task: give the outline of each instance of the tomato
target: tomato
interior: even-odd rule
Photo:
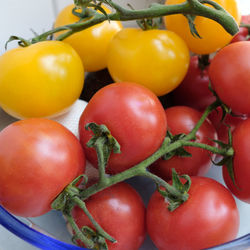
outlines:
[[[238,125],[239,124],[247,118],[246,116],[233,116],[229,114],[228,113],[222,122],[221,118],[222,120],[222,110],[220,107],[213,111],[212,111],[210,115],[209,116],[209,120],[211,121],[215,128],[217,132],[219,140],[225,143],[228,143],[228,134],[229,126],[232,133],[234,130]]]
[[[150,166],[150,171],[154,173],[164,179],[167,180],[171,179],[172,173],[172,167],[180,174],[197,175],[204,175],[209,169],[212,164],[211,159],[215,158],[214,157],[211,152],[205,150],[200,148],[194,147],[184,147],[188,152],[192,154],[192,157],[187,157],[175,156],[168,160],[160,159]],[[188,134],[194,127],[201,117],[201,113],[189,107],[181,106],[175,106],[170,108],[166,109],[166,115],[168,123],[168,130],[174,135],[183,133]],[[201,143],[213,146],[215,146],[215,142],[211,141],[217,139],[217,135],[215,130],[210,121],[206,120],[200,128],[196,134],[196,140],[194,141]]]
[[[189,106],[193,108],[201,111],[205,110],[207,106],[214,102],[216,98],[209,89],[208,65],[202,69],[199,65],[199,61],[198,56],[192,56],[190,62],[189,68],[187,73],[184,79],[180,85],[171,93],[173,101],[175,105],[182,105]]]
[[[80,58],[72,47],[62,42],[56,41],[44,41],[29,46],[25,48],[21,47],[8,51],[0,57],[0,105],[6,112],[15,117],[19,118],[42,117],[48,117],[57,115],[67,111],[72,104],[77,100],[81,93],[83,87],[84,77],[84,70]]]
[[[226,167],[223,167],[223,177],[227,186],[234,195],[241,200],[245,202],[250,203],[250,159],[249,151],[250,141],[250,118],[240,123],[235,129],[233,133],[233,146],[235,154],[233,160],[233,166],[235,181],[235,186],[229,175]]]
[[[175,15],[170,15],[165,17],[165,24],[167,29],[175,32],[182,37],[187,44],[189,48],[193,53],[200,54],[208,54],[212,53],[225,46],[230,42],[233,37],[228,33],[224,30],[222,26],[213,20],[204,17],[196,16],[194,23],[196,28],[201,38],[195,37],[191,34],[187,18],[180,14]],[[238,24],[240,23],[240,15],[238,9],[236,0],[215,0],[213,1],[219,4],[227,11],[233,16]],[[167,5],[179,4],[184,2],[186,0],[168,0],[164,3]]]
[[[81,145],[75,136],[68,130],[57,122],[42,118],[32,118],[15,122],[8,126],[0,132],[0,192],[0,204],[13,214],[25,217],[32,217],[39,216],[49,211],[51,203],[57,196],[71,181],[84,172],[85,166],[85,157]]]
[[[126,28],[116,34],[110,43],[108,50],[108,57],[107,61],[108,69],[113,79],[117,82],[129,81],[138,83],[152,90],[156,95],[160,96],[168,93],[178,86],[183,79],[187,71],[189,63],[189,52],[187,46],[179,36],[172,32],[163,30],[148,30],[144,31],[136,28]]]
[[[149,202],[147,209],[147,229],[150,237],[159,250],[168,249],[174,250],[187,249],[197,250],[206,248],[221,244],[234,239],[237,235],[239,227],[239,213],[234,199],[232,195],[224,186],[212,179],[201,177],[191,177],[192,183],[189,192],[189,199],[172,212],[167,209],[167,202],[165,198],[160,195],[158,191],[153,194]]]
[[[106,240],[109,250],[116,249],[116,250],[133,249],[139,249],[140,245],[143,243],[145,235],[145,207],[140,196],[129,184],[123,183],[119,183],[108,188],[92,196],[85,201],[87,208],[94,218],[101,226],[104,230],[117,240],[117,243],[112,243]],[[73,217],[79,227],[87,226],[94,229],[93,225],[84,213],[79,207],[75,207],[72,212]]]
[[[64,40],[64,42],[69,43],[77,52],[80,56],[84,66],[84,69],[89,72],[97,71],[106,68],[107,64],[107,48],[110,41],[116,33],[122,29],[121,23],[117,21],[105,21],[99,24],[98,24],[74,34]],[[80,18],[76,16],[72,13],[72,9],[76,6],[74,5],[69,5],[62,10],[58,15],[55,22],[54,26],[57,27],[79,22]],[[61,33],[56,33],[56,37],[62,33],[64,32],[59,32]],[[109,12],[107,8],[103,8],[108,12]]]
[[[212,86],[215,91],[221,100],[227,105],[236,113],[249,114],[250,112],[250,98],[248,98],[250,95],[250,63],[249,59],[250,55],[250,43],[247,41],[243,41],[241,42],[233,43],[227,46],[218,52],[211,62],[209,69],[209,76],[211,80]]]
[[[231,43],[236,42],[250,40],[249,35],[249,33],[248,28],[244,27],[240,27],[239,30],[239,31],[234,37],[231,41]],[[241,17],[241,22],[245,24],[250,24],[250,15],[245,15]]]
[[[85,151],[87,159],[96,167],[97,163],[96,151],[92,148],[88,148],[86,144],[92,136],[92,132],[85,130],[85,125],[91,122],[99,124],[103,124],[107,126],[111,133],[121,146],[121,154],[116,154],[112,153],[106,170],[110,173],[115,173],[123,171],[142,161],[154,153],[160,146],[165,138],[167,127],[167,123],[165,113],[163,108],[157,97],[149,90],[140,85],[133,83],[114,83],[100,89],[92,98],[86,107],[81,116],[79,123],[79,134],[81,143]]]

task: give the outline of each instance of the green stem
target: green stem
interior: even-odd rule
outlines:
[[[198,130],[206,119],[210,112],[219,106],[220,101],[215,101],[214,103],[207,107],[200,119],[196,125],[190,133],[180,140],[170,143],[170,140],[167,136],[164,140],[160,148],[156,152],[146,159],[133,167],[115,175],[109,177],[105,177],[105,181],[102,180],[86,189],[82,191],[80,195],[84,199],[86,199],[92,195],[104,189],[127,179],[131,178],[135,176],[145,176],[152,177],[158,183],[162,185],[167,189],[167,185],[164,180],[160,180],[160,178],[152,175],[147,172],[147,167],[149,166],[164,155],[181,147],[186,146],[192,146],[196,145],[197,146],[211,151],[218,154],[224,154],[222,155],[229,154],[225,150],[216,148],[208,145],[189,141],[195,139],[195,135]]]
[[[217,100],[215,102],[208,106],[204,112],[203,112],[202,116],[198,122],[197,122],[195,126],[189,134],[183,138],[183,139],[187,141],[190,140],[195,139],[195,136],[197,132],[202,125],[203,123],[206,119],[209,114],[215,109],[220,106],[220,102],[221,101]]]
[[[175,14],[187,14],[206,17],[215,21],[222,25],[225,30],[232,35],[235,35],[238,31],[238,26],[233,17],[228,13],[221,7],[212,1],[206,0],[208,1],[189,0],[183,3],[174,5],[167,5],[154,3],[150,7],[146,9],[136,10],[126,9],[122,7],[110,0],[107,0],[109,5],[117,11],[108,15],[101,14],[96,11],[92,9],[88,9],[88,14],[90,18],[82,22],[67,25],[53,29],[42,34],[33,39],[32,38],[32,42],[40,41],[53,34],[62,31],[68,31],[63,34],[58,36],[56,40],[62,40],[75,33],[107,20],[125,21],[142,19],[147,18],[152,18]],[[211,4],[214,8],[209,7],[202,4],[201,2]]]
[[[94,245],[94,242],[86,237],[81,231],[74,220],[71,214],[71,210],[70,213],[64,213],[65,216],[67,220],[71,226],[73,230],[76,235],[76,237],[80,239],[85,245],[87,248],[92,249],[93,249]]]
[[[98,145],[95,148],[97,153],[98,161],[99,180],[99,182],[105,182],[107,180],[105,171],[106,163],[103,150],[104,149],[103,146],[103,142],[105,142],[105,138],[101,137],[97,139],[101,141],[100,142],[95,144]]]
[[[93,217],[89,211],[88,210],[84,201],[82,201],[79,197],[75,196],[73,198],[72,196],[72,201],[82,209],[89,219],[95,228],[98,233],[105,238],[113,243],[117,241],[116,240],[106,232],[104,230]]]
[[[181,141],[182,145],[185,146],[189,146],[201,148],[209,151],[215,154],[218,154],[224,156],[233,156],[234,152],[234,150],[232,148],[228,149],[223,149],[215,147],[209,145],[196,142],[190,141]]]

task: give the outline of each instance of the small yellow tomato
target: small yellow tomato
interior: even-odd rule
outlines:
[[[167,29],[173,31],[182,37],[192,52],[198,54],[209,54],[215,52],[219,49],[227,45],[231,40],[233,36],[226,32],[222,26],[213,20],[204,17],[198,16],[196,17],[194,22],[196,29],[199,34],[201,38],[195,37],[191,34],[187,18],[180,14],[170,15],[165,17],[165,24]],[[213,1],[219,4],[233,16],[237,23],[240,23],[240,15],[237,4],[236,0],[215,0]],[[167,5],[180,4],[186,0],[168,0],[164,3]],[[210,4],[209,6],[212,8]]]
[[[9,114],[17,118],[40,117],[48,117],[57,115],[65,112],[77,100],[81,93],[84,81],[84,69],[80,57],[71,46],[63,42],[55,41],[44,41],[29,46],[25,48],[21,47],[7,51],[0,58],[0,106]]]
[[[121,23],[117,21],[105,21],[101,23],[76,33],[63,40],[70,44],[77,52],[80,56],[82,60],[84,67],[85,71],[91,72],[100,70],[106,68],[107,64],[106,62],[107,54],[107,48],[110,41],[116,33],[122,29]],[[57,27],[79,22],[80,18],[71,13],[75,5],[69,5],[62,10],[58,15],[55,22],[54,26]],[[56,37],[62,33],[64,32],[56,33]],[[108,14],[108,9],[104,8]]]
[[[119,82],[125,82],[125,81],[138,83],[152,90],[156,95],[161,96],[171,91],[179,85],[183,79],[187,71],[189,64],[189,51],[183,40],[173,32],[164,30],[149,30],[145,31],[135,28],[126,28],[117,33],[110,43],[108,51],[108,69],[114,81]]]

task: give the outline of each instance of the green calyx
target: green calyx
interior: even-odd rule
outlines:
[[[179,176],[174,168],[173,170],[172,168],[172,186],[171,191],[167,189],[162,189],[162,188],[158,186],[158,190],[161,195],[167,200],[168,204],[168,210],[172,212],[173,211],[186,201],[187,201],[189,196],[188,193],[189,190],[191,186],[191,178],[187,175],[183,175]],[[181,178],[185,180],[184,184],[181,180]]]

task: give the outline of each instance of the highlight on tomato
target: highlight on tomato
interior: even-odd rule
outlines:
[[[187,152],[191,154],[191,156],[187,157],[176,155],[166,161],[162,158],[153,163],[150,167],[150,171],[159,176],[167,181],[171,179],[172,173],[172,167],[176,170],[179,175],[186,174],[191,176],[198,175],[202,176],[206,174],[212,165],[212,160],[216,157],[211,152],[197,147],[183,147]],[[173,135],[184,134],[189,134],[194,127],[201,117],[202,113],[201,113],[196,110],[186,106],[175,106],[169,108],[165,110],[166,117],[168,122],[168,131]],[[215,129],[209,120],[207,119],[202,125],[196,134],[195,142],[201,143],[212,146],[216,146],[215,140],[217,139],[217,134]]]
[[[229,174],[228,170],[225,165],[223,168],[223,177],[226,184],[230,191],[239,199],[247,203],[250,203],[250,181],[249,183],[250,175],[250,157],[249,153],[250,139],[250,120],[249,118],[240,123],[235,129],[232,135],[232,142],[234,151],[233,166],[234,178],[234,182]]]
[[[239,228],[239,212],[232,194],[223,185],[212,179],[204,177],[191,177],[191,186],[188,192],[189,196],[188,200],[179,206],[178,208],[171,212],[167,209],[168,201],[157,191],[152,195],[148,204],[146,220],[148,233],[155,245],[159,250],[172,249],[203,249],[219,245],[232,240],[236,238]]]
[[[106,20],[106,21],[88,28],[79,32],[75,33],[63,40],[65,42],[71,45],[77,52],[81,58],[85,71],[90,72],[98,71],[103,69],[107,67],[107,49],[110,42],[113,37],[116,33],[122,29],[122,24],[118,21],[110,21]],[[65,25],[75,23],[80,21],[80,17],[73,14],[72,11],[75,6],[74,4],[65,7],[58,15],[55,21],[54,28]],[[55,33],[55,37],[57,37],[67,31]],[[108,13],[111,11],[104,7],[102,8]],[[75,10],[78,12],[80,10]]]
[[[42,215],[51,210],[51,204],[56,197],[62,192],[64,188],[78,176],[84,173],[85,167],[85,155],[78,139],[70,131],[60,124],[52,120],[41,118],[33,118],[15,122],[3,129],[0,133],[0,164],[1,168],[0,181],[0,205],[15,215],[26,217],[33,217]]]
[[[148,89],[136,83],[115,83],[104,87],[97,92],[91,99],[84,110],[80,118],[79,125],[79,137],[87,158],[94,166],[98,166],[96,152],[93,148],[88,148],[86,144],[94,133],[85,129],[86,124],[93,122],[99,125],[103,124],[107,126],[110,131],[112,136],[117,140],[121,148],[121,153],[117,154],[111,153],[107,167],[107,172],[112,173],[116,173],[121,172],[131,167],[145,159],[154,153],[161,145],[165,137],[167,129],[167,122],[164,110],[156,95]]]
[[[43,41],[31,45],[27,47],[19,47],[8,51],[0,57],[0,106],[9,114],[17,118],[46,117],[56,116],[66,112],[79,97],[83,88],[84,80],[84,71],[80,57],[71,46],[65,43],[57,41]]]
[[[118,32],[111,41],[108,48],[107,67],[111,75],[115,82],[136,82],[146,87],[152,91],[158,96],[161,96],[168,93],[174,89],[180,84],[187,72],[189,64],[189,51],[183,40],[177,35],[171,31],[150,29],[152,30],[142,30],[138,28],[126,28]]]
[[[134,188],[132,188],[129,184],[121,182],[121,183],[114,185],[99,192],[85,201],[87,208],[94,218],[102,227],[106,231],[118,242],[113,243],[107,240],[106,241],[109,250],[139,249],[143,242],[145,237],[146,229],[145,221],[146,211],[145,207],[141,198]],[[84,212],[77,206],[73,208],[72,215],[79,228],[86,227],[86,226],[94,230],[94,227]],[[84,243],[78,241],[79,246],[84,246]],[[91,236],[95,237],[95,234]]]
[[[242,42],[233,43],[225,47],[218,52],[213,59],[210,65],[209,70],[209,76],[211,81],[212,87],[215,91],[223,103],[225,103],[235,113],[250,114],[250,66],[249,62],[250,52],[250,43],[247,41],[240,41]]]
[[[227,45],[231,41],[233,37],[224,30],[222,26],[213,20],[203,17],[197,16],[194,21],[195,27],[200,37],[194,36],[192,34],[189,27],[188,20],[184,15],[180,14],[176,14],[174,15],[169,15],[164,18],[166,28],[178,34],[186,43],[189,49],[194,53],[203,55],[213,53]],[[220,5],[228,12],[234,17],[235,21],[239,24],[240,22],[241,16],[239,12],[236,0],[213,0]],[[186,0],[168,0],[164,3],[167,5],[180,4]],[[207,5],[212,8],[214,8],[210,5]]]

